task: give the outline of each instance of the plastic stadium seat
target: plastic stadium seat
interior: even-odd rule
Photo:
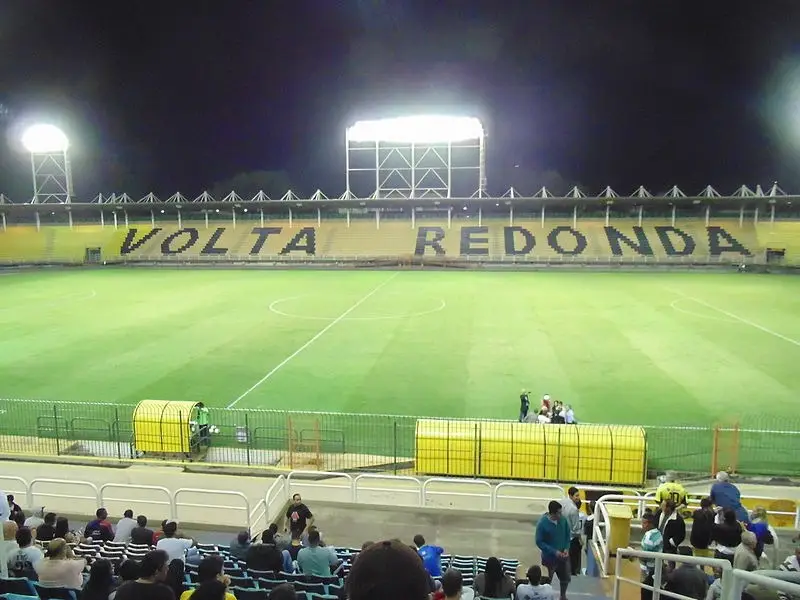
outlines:
[[[285,580],[292,583],[305,580],[305,576],[298,573],[298,574],[282,572],[277,576]]]
[[[257,586],[256,580],[252,579],[248,577],[230,577],[231,581],[231,586],[235,587],[244,588],[256,588]]]
[[[327,586],[328,595],[332,596],[341,597],[344,591],[344,585],[342,584],[334,585],[332,584]]]
[[[270,590],[279,585],[287,582],[282,580],[267,578],[259,578],[258,583],[259,587],[266,590]]]
[[[197,548],[201,551],[212,552],[216,553],[220,551],[217,545],[211,544],[197,544]]]
[[[295,581],[294,584],[297,591],[304,591],[309,594],[324,595],[325,593],[325,588],[324,584],[320,583],[312,583],[305,581]]]
[[[329,576],[325,576],[307,575],[306,580],[310,583],[318,583],[327,585],[332,584],[340,584],[340,578],[335,575]]]
[[[337,596],[321,594],[311,593],[307,593],[308,600],[339,600]]]
[[[35,582],[33,584],[36,590],[38,597],[42,600],[77,600],[78,591],[61,587],[44,587]]]
[[[252,569],[247,569],[247,573],[251,578],[256,579],[275,579],[275,571],[263,571]]]
[[[31,582],[25,578],[2,578],[0,581],[0,594],[36,595],[36,591]]]
[[[238,600],[268,600],[269,595],[269,591],[264,589],[257,589],[249,588],[251,589],[232,587],[231,591]]]
[[[297,600],[308,600],[307,594],[304,592],[297,592],[296,595]]]
[[[243,569],[238,566],[234,567],[224,567],[224,573],[233,578],[237,578],[246,577],[245,573],[244,569]]]
[[[38,596],[34,596],[15,594],[4,594],[0,596],[0,600],[39,600]]]

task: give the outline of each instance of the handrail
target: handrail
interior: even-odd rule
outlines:
[[[423,483],[421,493],[421,499],[423,508],[427,503],[428,495],[445,495],[487,498],[489,502],[488,509],[492,511],[494,490],[489,482],[483,480],[459,478],[435,477],[427,478]],[[441,483],[463,485],[478,485],[488,490],[488,495],[479,494],[467,492],[449,492],[429,491],[430,485],[437,483]]]
[[[607,540],[603,535],[609,519],[606,503],[622,504],[626,504],[625,500],[632,500],[637,501],[641,513],[644,498],[640,496],[632,496],[620,494],[607,494],[596,501],[595,508],[592,536],[592,548],[597,551],[597,555],[601,558],[599,565],[601,572],[603,576],[607,575],[609,571],[610,551]]]
[[[178,501],[179,496],[185,493],[212,494],[223,496],[234,497],[242,499],[244,503],[244,507],[233,507],[225,505],[202,504],[188,503],[182,505],[186,507],[198,508],[219,509],[227,510],[232,508],[235,510],[244,510],[246,519],[250,514],[250,503],[248,499],[243,493],[235,491],[202,489],[198,488],[180,488],[174,492],[173,496],[175,504],[176,510],[175,518],[178,519],[177,509],[180,505]]]
[[[265,495],[265,504],[267,521],[270,521],[278,515],[273,515],[271,511],[272,502],[271,497],[273,490],[276,490],[275,500],[281,499],[284,504],[287,499],[288,488],[287,485],[287,478],[282,475],[280,475],[273,483],[267,491]],[[278,494],[280,492],[280,497]]]
[[[555,498],[549,497],[538,497],[526,496],[506,495],[500,496],[498,491],[508,488],[514,488],[535,489],[544,490],[551,489],[558,492],[558,499],[562,499],[566,497],[566,493],[562,486],[552,483],[511,482],[501,482],[494,487],[492,494],[491,510],[497,510],[497,503],[498,499],[511,499],[540,501],[545,500],[549,501]]]
[[[111,482],[102,485],[99,490],[99,506],[105,506],[104,500],[117,501],[124,501],[129,499],[107,498],[104,495],[105,490],[109,488],[115,488],[135,490],[150,490],[162,492],[167,496],[167,501],[149,500],[144,501],[150,504],[165,505],[169,506],[170,519],[176,519],[176,512],[174,498],[171,492],[166,488],[162,486],[158,486],[118,483]]]
[[[722,559],[678,555],[661,552],[653,552],[637,550],[630,548],[619,548],[617,552],[614,579],[613,600],[620,600],[620,582],[628,583],[653,592],[653,600],[659,600],[660,596],[682,600],[695,600],[689,597],[661,589],[662,577],[663,570],[662,566],[665,561],[678,562],[702,566],[707,566],[720,569],[722,573],[723,591],[731,589],[733,568],[729,561]],[[651,559],[655,560],[652,586],[642,582],[621,576],[623,568],[622,561],[626,558],[638,558]],[[722,598],[726,598],[724,591]]]
[[[777,590],[795,598],[800,596],[800,584],[795,583],[774,577],[766,576],[757,572],[748,572],[743,570],[735,569],[732,571],[733,581],[728,596],[725,595],[723,590],[722,600],[731,600],[740,598],[744,587],[748,584],[752,584]]]
[[[90,487],[95,493],[94,498],[87,496],[69,496],[74,499],[85,500],[94,500],[99,508],[101,503],[100,491],[96,485],[88,481],[72,480],[65,480],[46,478],[36,478],[29,483],[28,494],[30,505],[34,505],[33,499],[36,494],[34,490],[36,484],[43,483],[71,485],[84,486]],[[38,495],[45,497],[63,497],[63,493],[59,494],[47,493],[40,492]]]
[[[295,481],[295,475],[305,475],[312,476],[316,478],[322,477],[331,478],[344,478],[348,482],[347,486],[324,483],[320,483],[313,481],[302,480],[296,485],[319,488],[349,489],[350,493],[350,501],[353,502],[354,490],[354,478],[350,474],[341,472],[327,471],[297,470],[289,473],[286,478],[286,485],[287,497],[292,496],[292,485]]]
[[[412,493],[416,495],[417,505],[420,507],[424,506],[423,485],[419,478],[411,476],[402,476],[388,475],[369,473],[364,473],[355,477],[353,481],[353,502],[358,504],[358,494],[360,489],[367,491],[388,491],[392,493]],[[359,487],[359,482],[365,479],[370,479],[413,482],[417,485],[417,490],[411,490],[399,488],[395,489]]]
[[[5,475],[0,475],[0,480],[7,480],[19,482],[23,483],[23,490],[25,494],[26,498],[26,504],[31,505],[31,500],[29,497],[29,483],[23,478],[17,476]],[[4,486],[3,491],[7,494],[9,493],[9,489]]]

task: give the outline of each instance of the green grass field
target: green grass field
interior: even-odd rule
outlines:
[[[293,410],[516,419],[520,388],[529,388],[535,398],[544,392],[573,405],[580,421],[648,425],[707,425],[720,421],[793,426],[800,393],[800,279],[787,276],[697,273],[344,271],[146,270],[108,269],[0,274],[0,397],[131,404],[143,399],[201,400],[214,407],[289,409]]]

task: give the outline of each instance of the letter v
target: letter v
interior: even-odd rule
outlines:
[[[130,229],[127,234],[121,245],[120,252],[122,255],[129,254],[138,249],[159,233],[163,229],[158,227],[153,229],[142,237],[141,239],[134,241],[135,237],[139,230],[135,228]]]

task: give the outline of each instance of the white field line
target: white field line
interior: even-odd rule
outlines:
[[[699,304],[735,320],[790,343],[796,346],[800,347],[800,341],[789,337],[738,315],[720,308],[702,300],[685,294],[679,291],[672,289],[667,290],[695,303]]]
[[[239,402],[269,379],[283,367],[300,354],[311,345],[337,324],[342,321],[352,312],[367,300],[379,291],[399,274],[399,270],[377,286],[361,298],[341,314],[329,323],[295,351],[274,367],[268,372],[258,381],[240,395],[227,406],[228,409],[234,408]]]

